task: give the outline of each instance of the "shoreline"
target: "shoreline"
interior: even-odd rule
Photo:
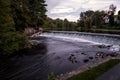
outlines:
[[[108,61],[112,59],[120,59],[120,55],[116,57],[108,57],[101,60],[98,60],[97,62],[90,64],[92,63],[88,63],[82,66],[77,69],[70,72],[62,73],[64,74],[57,75],[56,80],[65,80],[73,76],[88,70],[91,68],[95,67],[99,65]]]

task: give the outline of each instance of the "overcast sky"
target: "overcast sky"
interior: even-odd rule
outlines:
[[[88,10],[107,10],[109,9],[109,5],[112,4],[114,4],[117,8],[117,9],[116,13],[119,9],[120,11],[120,0],[46,0],[47,6],[48,4],[47,8],[48,12],[47,13],[48,17],[50,17],[54,19],[58,18],[62,19],[66,18],[71,21],[77,21],[77,20],[79,17],[80,12],[82,12]]]

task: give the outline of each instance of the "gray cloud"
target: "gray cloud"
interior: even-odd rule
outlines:
[[[119,3],[120,5],[120,0],[46,0],[47,5],[48,3],[47,10],[48,10],[47,15],[52,18],[62,18],[60,19],[68,18],[70,20],[76,20],[80,17],[79,16],[80,13],[90,9],[95,10],[107,10],[109,9],[109,5],[113,3],[114,4],[117,6],[117,11],[120,10],[120,6]]]
[[[62,0],[46,0],[47,5],[48,3],[47,8],[49,11],[62,2],[60,1]]]

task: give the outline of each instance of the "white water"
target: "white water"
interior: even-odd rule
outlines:
[[[80,38],[76,35],[68,36],[70,35],[59,34],[59,35],[52,33],[53,34],[46,33],[44,33],[38,36],[50,37],[59,38],[65,41],[72,41],[83,42],[87,42],[95,44],[102,44],[100,43],[99,43],[88,40]]]
[[[94,44],[99,44],[102,45],[100,44],[108,45],[112,45],[111,49],[110,50],[120,51],[120,35],[116,35],[106,34],[90,33],[86,33],[76,32],[61,32],[57,31],[55,32],[51,32],[39,34],[36,35],[39,36],[50,37],[59,38],[66,41],[71,41],[84,42],[88,42]]]

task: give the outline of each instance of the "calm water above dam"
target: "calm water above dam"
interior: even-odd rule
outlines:
[[[48,75],[53,72],[53,73],[57,75],[74,70],[83,65],[87,63],[95,63],[96,61],[101,59],[105,57],[100,57],[96,56],[96,54],[101,53],[110,54],[114,52],[120,53],[118,52],[120,52],[119,48],[120,50],[119,44],[120,46],[120,36],[118,35],[113,36],[109,35],[105,35],[97,34],[97,37],[95,34],[87,33],[88,34],[84,33],[57,32],[53,32],[49,33],[44,33],[40,35],[36,35],[31,41],[35,44],[39,44],[43,45],[42,49],[35,49],[37,50],[33,52],[35,53],[31,55],[22,54],[20,55],[16,55],[11,57],[7,60],[0,60],[0,80],[47,80]]]

